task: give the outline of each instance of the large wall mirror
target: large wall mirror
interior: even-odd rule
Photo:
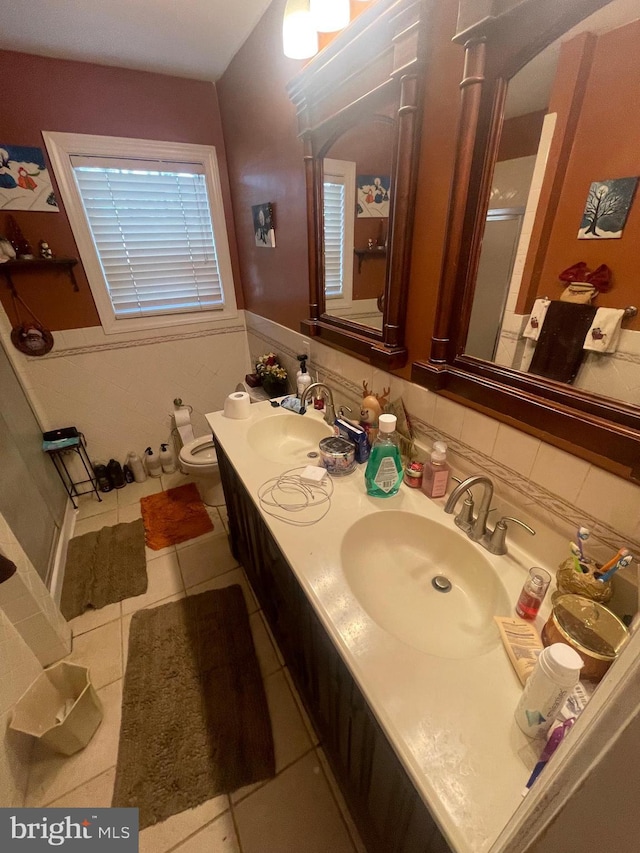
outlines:
[[[570,4],[536,0],[526,0],[508,12],[486,19],[457,38],[467,48],[461,126],[448,239],[431,360],[413,365],[413,379],[446,394],[464,398],[476,407],[491,409],[520,426],[624,476],[640,478],[640,322],[636,307],[640,299],[640,193],[635,192],[640,174],[640,114],[631,107],[640,97],[640,66],[636,60],[640,38],[640,8],[636,0],[575,0]]]
[[[420,61],[421,25],[424,4],[415,0],[381,0],[363,13],[290,83],[289,93],[297,108],[300,133],[305,145],[308,210],[310,293],[310,317],[302,325],[303,331],[356,354],[388,370],[405,364],[404,330],[415,188],[421,75]]]

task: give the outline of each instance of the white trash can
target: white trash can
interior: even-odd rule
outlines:
[[[103,712],[100,700],[89,678],[89,671],[86,667],[61,660],[41,673],[17,702],[10,725],[11,729],[33,736],[54,750],[65,755],[71,755],[83,748],[88,744],[102,720]]]

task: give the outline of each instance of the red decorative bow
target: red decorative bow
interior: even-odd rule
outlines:
[[[579,262],[563,271],[559,276],[559,280],[571,283],[588,283],[600,292],[605,292],[609,290],[611,285],[611,271],[607,265],[602,264],[593,271],[590,270],[585,262]]]

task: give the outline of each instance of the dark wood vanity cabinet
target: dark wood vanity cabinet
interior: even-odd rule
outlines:
[[[350,673],[328,635],[256,507],[221,447],[217,444],[217,457],[228,510],[231,549],[245,569],[311,719],[365,844],[371,853],[450,853],[450,849],[409,778]]]

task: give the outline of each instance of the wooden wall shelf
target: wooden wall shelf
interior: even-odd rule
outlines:
[[[40,271],[46,269],[59,269],[66,270],[72,283],[75,292],[79,291],[73,268],[79,261],[74,258],[56,258],[50,259],[35,258],[31,259],[17,259],[4,262],[0,266],[0,274],[4,275],[6,281],[12,293],[16,295],[15,285],[11,274],[17,271],[29,271],[27,270]]]
[[[387,258],[387,251],[386,247],[377,247],[372,249],[367,248],[365,249],[354,249],[354,253],[358,258],[358,273],[360,273],[363,260],[374,258]]]

